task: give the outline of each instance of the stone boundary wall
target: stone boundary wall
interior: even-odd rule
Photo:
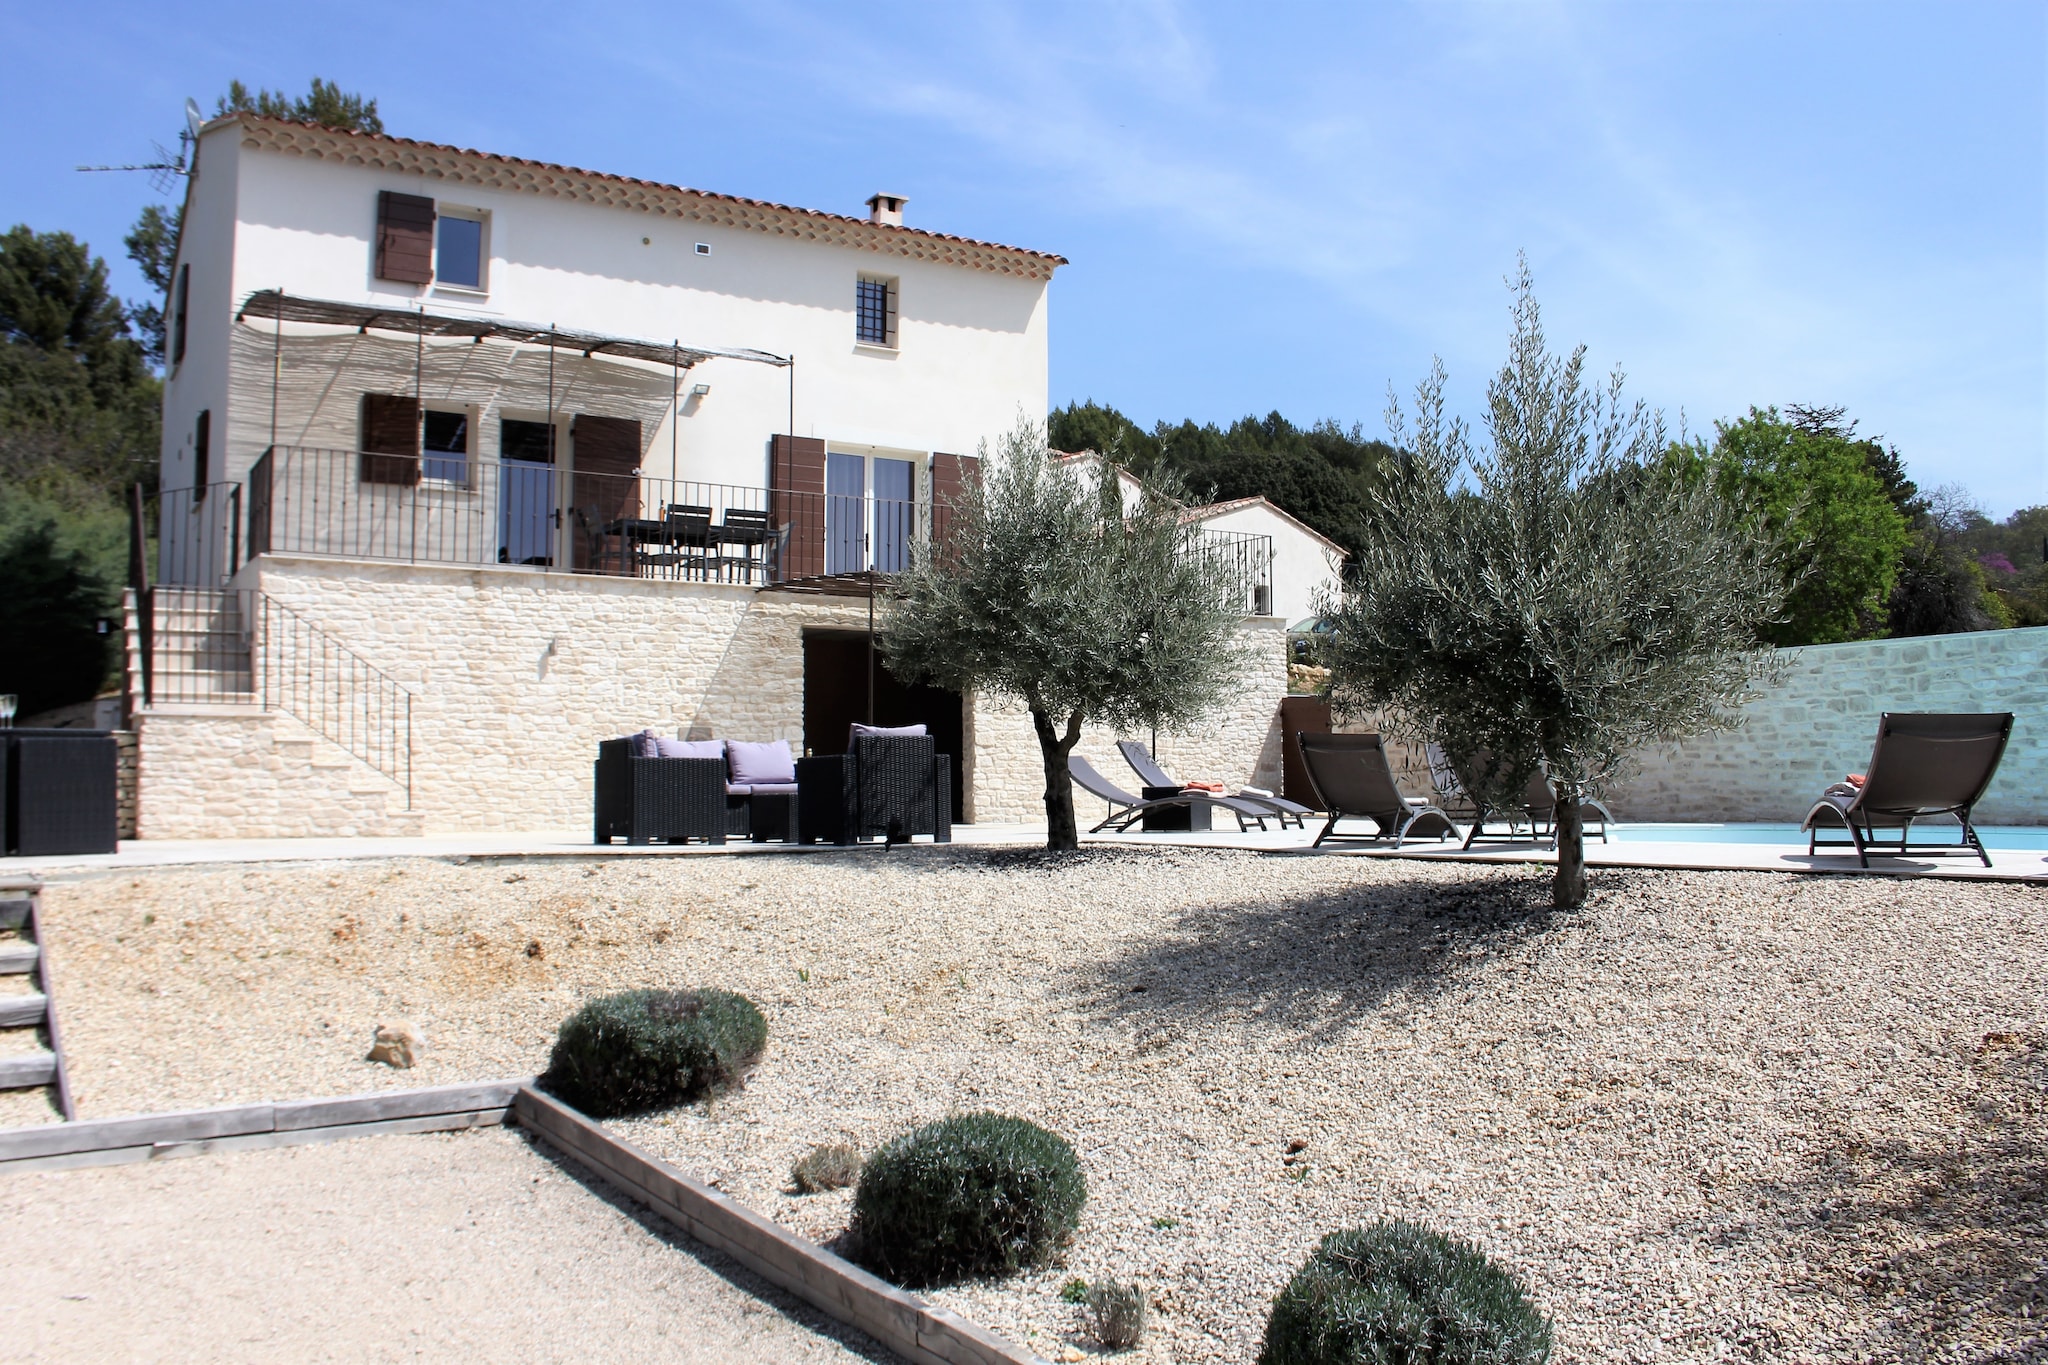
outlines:
[[[588,828],[591,817],[593,762],[598,741],[649,726],[665,734],[787,740],[800,752],[803,738],[803,631],[862,631],[867,623],[866,599],[761,591],[745,586],[611,578],[487,566],[404,565],[266,554],[242,571],[236,586],[262,589],[413,690],[413,806],[420,833]],[[143,837],[371,833],[359,811],[327,817],[320,804],[290,795],[255,720],[231,717],[150,718],[143,733]],[[1160,735],[1164,761],[1177,776],[1279,788],[1278,702],[1286,687],[1283,622],[1259,617],[1246,622],[1257,660],[1221,711],[1192,736]],[[1042,822],[1044,780],[1036,741],[1025,713],[971,697],[965,721],[965,817],[981,822]],[[1105,734],[1090,732],[1079,749],[1122,786],[1138,786]],[[1098,804],[1082,797],[1076,812],[1094,824]]]
[[[405,837],[422,833],[421,815],[406,810],[403,788],[289,716],[244,707],[194,706],[147,709],[136,717],[139,756],[134,838]]]
[[[1793,648],[1778,652],[1784,674],[1745,710],[1741,727],[1645,756],[1639,775],[1615,789],[1609,803],[1622,821],[1798,822],[1830,783],[1866,768],[1882,711],[2014,712],[2014,736],[1976,818],[1989,825],[2048,825],[2048,627]]]

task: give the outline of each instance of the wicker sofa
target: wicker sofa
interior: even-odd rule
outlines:
[[[714,741],[670,741],[645,733],[600,743],[594,779],[594,842],[605,845],[620,837],[632,844],[677,843],[695,839],[719,845],[734,837],[758,841],[795,839],[798,828],[798,792],[795,776],[786,744],[748,745]],[[668,752],[646,752],[657,745]]]

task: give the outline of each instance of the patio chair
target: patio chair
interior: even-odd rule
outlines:
[[[890,844],[910,841],[915,835],[927,835],[937,843],[951,843],[951,757],[935,752],[935,741],[927,734],[853,734],[845,754],[806,757],[796,761],[798,843],[818,840],[847,846],[874,837]]]
[[[1266,829],[1265,820],[1275,813],[1247,800],[1199,792],[1178,791],[1170,796],[1142,797],[1120,789],[1105,777],[1083,756],[1070,754],[1068,763],[1071,780],[1083,790],[1109,804],[1112,808],[1106,818],[1088,831],[1093,834],[1113,825],[1116,832],[1122,832],[1148,815],[1171,809],[1224,809],[1237,817],[1239,831],[1244,832],[1250,823],[1256,823],[1261,830]],[[1160,786],[1178,786],[1168,783]]]
[[[1468,849],[1476,842],[1523,842],[1522,826],[1528,826],[1528,841],[1539,842],[1547,838],[1553,848],[1556,842],[1555,793],[1541,768],[1531,775],[1520,802],[1513,805],[1490,804],[1473,794],[1474,784],[1465,781],[1440,745],[1430,744],[1427,751],[1432,779],[1446,806],[1457,801],[1472,808],[1474,819],[1461,848]],[[1606,804],[1591,798],[1582,798],[1580,808],[1587,825],[1597,825],[1591,836],[1608,843],[1608,826],[1614,819]],[[1487,831],[1487,824],[1507,824],[1506,831]],[[1483,753],[1475,761],[1487,761]]]
[[[634,738],[601,741],[594,771],[594,843],[604,845],[621,836],[634,845],[658,841],[675,843],[698,837],[712,844],[724,844],[728,830],[725,762],[722,758],[636,757]]]
[[[1421,798],[1407,798],[1400,793],[1380,734],[1298,733],[1297,740],[1311,784],[1330,817],[1311,847],[1319,847],[1326,841],[1374,842],[1392,836],[1396,850],[1409,838],[1434,834],[1439,839],[1458,837],[1457,828],[1447,813]],[[1365,819],[1373,821],[1377,831],[1373,836],[1335,833],[1340,820]]]
[[[1987,868],[1992,864],[1970,817],[1995,774],[2013,729],[2013,713],[1886,713],[1882,714],[1872,753],[1861,784],[1846,781],[1830,787],[1808,813],[1801,828],[1809,832],[1809,856],[1824,848],[1855,848],[1861,866],[1868,869],[1870,856],[1976,855]],[[1958,843],[1911,843],[1910,834],[1914,820],[1943,815],[1955,817],[1961,826]],[[1847,841],[1819,840],[1823,822],[1839,823],[1850,834]],[[1878,828],[1898,828],[1897,843],[1877,838]]]
[[[1147,746],[1133,739],[1117,742],[1117,748],[1147,788],[1182,787],[1157,763]],[[1239,790],[1234,798],[1260,807],[1279,819],[1281,829],[1286,829],[1290,818],[1296,828],[1305,828],[1303,817],[1310,812],[1308,807],[1281,797]]]

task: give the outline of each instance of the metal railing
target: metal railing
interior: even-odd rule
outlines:
[[[244,492],[240,482],[224,481],[198,487],[163,489],[144,499],[145,534],[156,543],[156,580],[159,584],[198,587],[222,587],[243,564]]]
[[[412,692],[336,637],[268,594],[248,589],[191,588],[165,584],[136,596],[145,653],[143,705],[238,705],[282,711],[404,788],[409,810],[412,802]]]
[[[886,575],[907,570],[919,544],[944,549],[951,527],[950,509],[924,501],[561,470],[550,464],[283,446],[267,450],[250,473],[248,499],[248,553],[296,552],[402,562],[462,565],[511,564],[614,576],[776,586],[871,572]],[[1196,551],[1226,567],[1240,611],[1263,615],[1271,608],[1272,537],[1206,529],[1195,538]]]
[[[1191,549],[1219,570],[1237,610],[1247,615],[1264,616],[1272,613],[1272,588],[1273,544],[1271,535],[1203,529]]]
[[[246,609],[253,622],[257,679],[263,707],[285,711],[334,744],[403,787],[408,811],[413,804],[412,757],[413,692],[335,637],[268,594],[251,591]]]

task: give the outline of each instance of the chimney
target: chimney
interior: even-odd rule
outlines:
[[[902,226],[903,222],[902,210],[907,201],[906,197],[878,192],[866,201],[870,211],[870,222],[881,225]]]

